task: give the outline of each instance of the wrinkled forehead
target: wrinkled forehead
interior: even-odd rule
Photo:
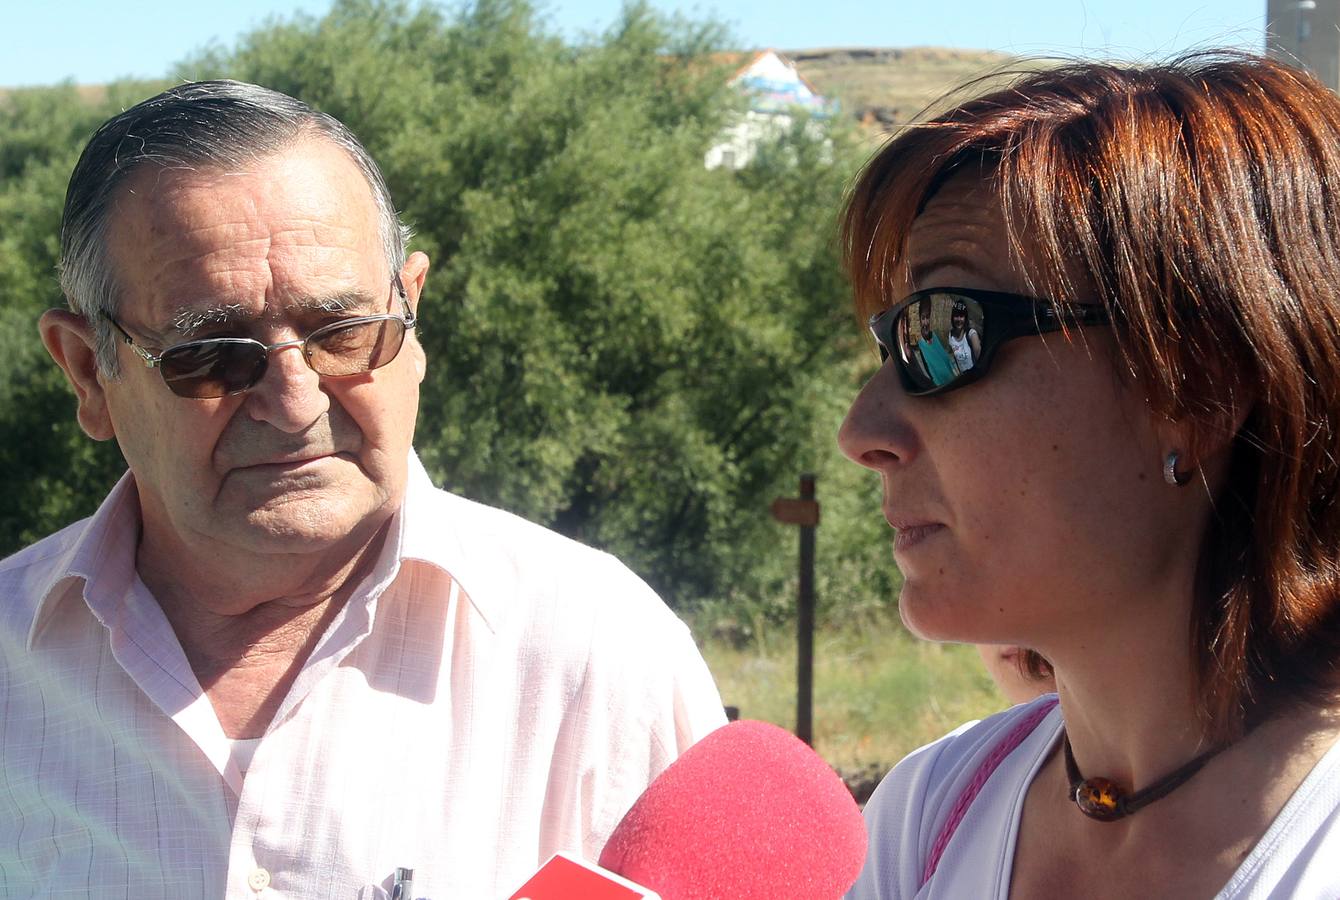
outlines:
[[[908,230],[901,280],[905,293],[941,286],[976,287],[1015,291],[1023,291],[1017,275],[1018,264],[1009,244],[1009,230],[993,184],[974,171],[956,174],[946,179],[924,204]]]
[[[1003,202],[1000,170],[972,168],[949,176],[924,204],[909,226],[900,275],[903,296],[922,289],[947,286],[986,289],[1032,296],[1046,296],[1080,303],[1095,302],[1097,294],[1094,278],[1082,255],[1075,251],[1063,257],[1048,256],[1036,234],[1031,235],[1027,223],[1033,212],[1017,211],[1013,218],[1007,216]]]
[[[132,175],[116,199],[109,219],[108,252],[123,309],[131,308],[156,321],[173,316],[184,306],[230,304],[260,308],[298,296],[317,297],[326,294],[346,294],[388,279],[375,202],[365,177],[343,150],[325,140],[308,140],[257,160],[242,171],[148,167]]]

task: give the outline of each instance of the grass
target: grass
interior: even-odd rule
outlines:
[[[874,628],[830,630],[815,635],[814,717],[815,749],[843,774],[876,769],[880,774],[912,750],[938,738],[963,723],[1005,708],[1008,704],[993,685],[972,647],[928,643],[912,637],[894,620]],[[742,718],[761,719],[794,730],[796,693],[796,654],[794,634],[774,630],[742,649],[720,639],[707,639],[701,648],[726,704],[739,707]]]

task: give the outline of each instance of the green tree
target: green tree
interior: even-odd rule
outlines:
[[[394,0],[340,0],[323,19],[302,17],[268,23],[231,48],[213,48],[179,67],[186,79],[217,76],[248,79],[300,97],[347,122],[381,163],[405,216],[435,263],[422,310],[421,337],[431,357],[415,444],[437,482],[619,553],[673,601],[779,591],[792,564],[790,535],[768,519],[773,496],[792,492],[800,470],[826,469],[856,337],[832,246],[833,216],[854,167],[855,145],[837,123],[800,124],[743,172],[705,170],[703,154],[744,104],[713,57],[727,38],[717,26],[666,19],[635,3],[603,34],[568,43],[549,32],[525,0],[479,0],[456,14]],[[10,546],[86,510],[106,488],[108,453],[89,449],[68,426],[50,365],[29,347],[14,374],[41,384],[41,392],[0,401],[6,427],[28,435],[64,418],[41,452],[45,472],[60,469],[73,487],[74,502],[36,504],[42,486],[24,495],[26,522],[3,536]],[[91,115],[33,138],[49,148],[50,163],[34,163],[0,199],[0,214],[41,217],[24,231],[33,240],[54,240],[61,172],[67,172]],[[0,246],[6,309],[30,330],[34,310],[55,301],[49,245],[35,272],[15,262],[23,250]],[[3,474],[8,492],[37,462],[22,462]],[[0,166],[25,150],[0,137]],[[32,408],[32,420],[14,419],[16,407]]]
[[[83,95],[72,85],[15,90],[0,99],[0,436],[0,553],[12,551],[91,512],[125,467],[114,445],[89,442],[74,420],[74,399],[41,345],[36,321],[43,310],[63,304],[56,273],[59,221],[66,183],[84,142],[107,115],[161,89],[161,84],[127,82],[91,97]]]

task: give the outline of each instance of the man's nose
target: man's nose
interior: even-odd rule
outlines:
[[[869,468],[882,471],[894,465],[910,462],[916,455],[918,446],[917,435],[904,412],[908,399],[891,363],[886,362],[866,383],[857,394],[839,430],[838,443],[843,453],[855,462]]]
[[[302,341],[290,341],[270,348],[266,370],[261,380],[248,392],[246,406],[252,418],[269,424],[282,431],[293,433],[304,430],[329,410],[330,398],[322,389],[321,376],[310,367],[302,350]]]

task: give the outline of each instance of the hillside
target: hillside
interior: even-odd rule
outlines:
[[[844,115],[853,116],[873,132],[883,132],[907,122],[948,91],[970,80],[1009,65],[1015,58],[1006,54],[976,50],[925,47],[903,48],[858,48],[803,49],[780,51],[795,63],[800,71],[823,96],[839,100]],[[107,91],[103,85],[78,85],[77,90],[88,102],[99,102]],[[718,60],[728,64],[747,61],[749,53],[718,54]],[[0,87],[0,104],[15,89]]]
[[[872,131],[884,132],[908,122],[948,92],[971,80],[1007,68],[1017,58],[1001,53],[975,50],[918,47],[914,48],[835,48],[780,51],[794,62],[803,76],[823,95],[840,102],[843,113],[854,117]]]

